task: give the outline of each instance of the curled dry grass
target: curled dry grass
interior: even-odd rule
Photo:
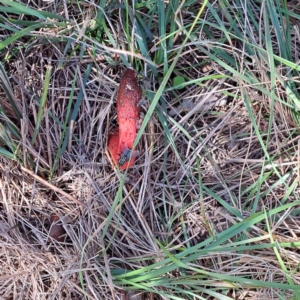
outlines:
[[[211,79],[176,90],[169,84],[158,103],[156,113],[152,116],[138,145],[141,155],[134,166],[125,176],[111,166],[106,147],[108,134],[115,125],[115,96],[124,67],[109,65],[103,56],[95,56],[88,50],[83,58],[77,56],[77,52],[65,54],[65,44],[50,40],[45,44],[33,39],[32,43],[22,48],[4,64],[23,119],[19,121],[10,105],[5,106],[6,115],[20,129],[21,139],[11,136],[17,146],[18,162],[2,156],[0,163],[1,172],[0,233],[1,246],[0,294],[3,299],[132,299],[167,299],[172,294],[187,300],[186,290],[206,299],[212,299],[220,290],[230,299],[277,299],[281,286],[256,286],[254,282],[234,282],[210,275],[218,274],[274,283],[288,283],[287,275],[296,286],[300,281],[298,268],[299,254],[293,247],[287,247],[284,243],[297,242],[299,234],[298,205],[235,232],[218,248],[206,251],[205,244],[214,243],[213,239],[223,238],[222,233],[261,211],[269,211],[298,200],[299,186],[299,157],[298,124],[284,102],[271,103],[271,98],[247,82],[234,80],[228,70],[215,62],[193,43],[187,45],[178,61],[174,72],[191,80],[210,75]],[[239,63],[269,91],[271,84],[268,66],[253,58],[251,66],[241,58],[241,44],[237,42],[233,47],[222,47],[232,56],[240,57]],[[143,281],[123,281],[119,275],[125,270],[131,271],[149,267],[150,272],[160,268],[152,267],[170,257],[174,266],[161,277],[153,275]],[[38,109],[35,96],[40,99],[48,65],[52,67],[47,100],[36,142],[32,143],[35,128],[38,123]],[[66,233],[63,243],[51,238],[51,214],[57,215]],[[185,269],[173,257],[201,244],[199,255],[188,262],[189,268]],[[143,88],[148,94],[155,93],[160,82],[150,73],[143,81]],[[278,84],[274,92],[279,99],[286,99],[286,90]],[[151,101],[146,96],[141,107],[146,115]],[[53,29],[43,32],[47,38],[61,36]],[[126,293],[127,288],[145,291],[140,295]],[[293,295],[293,291],[282,288],[285,299]],[[7,101],[2,90],[0,100],[2,107]],[[115,29],[125,25],[113,18]],[[180,37],[176,35],[174,49],[180,46]],[[286,75],[283,67],[277,71],[284,80]],[[276,242],[280,247],[258,247]],[[198,268],[207,273],[202,277],[196,272]],[[223,34],[212,28],[215,37]],[[192,290],[193,282],[202,288]],[[89,50],[94,45],[86,38]],[[119,32],[112,32],[117,41]],[[206,18],[212,17],[206,10]],[[185,21],[190,22],[187,13]],[[170,261],[161,268],[169,266]],[[270,126],[270,114],[273,118]],[[146,270],[140,276],[146,276]],[[252,250],[248,245],[255,245]]]

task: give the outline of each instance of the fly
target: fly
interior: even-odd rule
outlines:
[[[129,162],[131,155],[132,150],[128,148],[127,148],[121,155],[118,162],[119,166],[123,166],[126,162]]]
[[[118,161],[118,165],[121,167],[126,163],[130,161],[131,157],[136,157],[139,153],[139,151],[132,151],[132,150],[128,148],[124,150],[120,157]]]

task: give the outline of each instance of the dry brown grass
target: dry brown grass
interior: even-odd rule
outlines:
[[[126,287],[116,285],[111,271],[117,269],[135,270],[165,259],[166,255],[156,241],[164,242],[169,251],[196,245],[240,222],[251,214],[256,200],[255,186],[261,182],[257,211],[268,211],[285,203],[296,201],[299,194],[299,146],[299,128],[287,107],[277,101],[273,109],[274,117],[269,141],[266,148],[274,166],[267,161],[245,103],[245,97],[251,100],[251,111],[262,137],[266,140],[270,111],[270,98],[244,82],[238,85],[236,80],[213,78],[202,85],[192,85],[180,90],[167,91],[162,95],[166,102],[166,112],[162,101],[156,107],[165,115],[175,151],[157,113],[152,116],[138,145],[141,154],[133,168],[128,171],[126,177],[111,166],[106,146],[108,134],[116,124],[115,97],[124,67],[120,61],[118,66],[113,66],[101,56],[94,58],[87,53],[81,60],[74,51],[71,57],[64,55],[65,44],[49,41],[46,45],[34,40],[32,46],[21,50],[4,64],[24,119],[19,124],[1,89],[0,104],[21,130],[22,139],[17,144],[25,165],[0,157],[0,299],[170,299],[166,296],[155,295],[154,291],[166,291],[172,288],[156,285],[152,292],[142,293],[125,292]],[[193,264],[203,270],[273,282],[286,283],[286,276],[273,248],[240,252],[210,252],[194,260]],[[245,239],[252,239],[253,244],[276,242],[297,242],[300,234],[298,211],[289,210],[271,220],[271,236],[264,221],[242,232]],[[209,75],[230,75],[224,68],[211,62],[200,67],[196,64],[207,58],[195,45],[191,44],[178,60],[177,70],[190,66],[185,75],[192,80]],[[56,166],[53,178],[49,180],[49,171],[53,166],[56,152],[61,146],[62,127],[60,123],[64,123],[73,81],[76,76],[73,108],[81,89],[84,95],[77,118],[71,125],[71,132],[66,149]],[[279,299],[276,288],[240,288],[223,281],[216,281],[212,285],[219,288],[228,287],[227,296],[233,299]],[[37,117],[37,108],[32,95],[41,96],[47,64],[53,68],[44,117],[37,141],[34,145],[30,143]],[[291,276],[295,284],[299,284],[299,249],[279,247],[279,253],[288,269],[295,271]],[[51,215],[57,215],[66,233],[62,242],[51,238]],[[255,62],[249,70],[270,89],[270,81],[267,67]],[[155,93],[160,83],[149,72],[142,83],[144,90]],[[145,115],[150,104],[149,98],[145,97],[141,108]],[[285,99],[286,91],[278,84],[276,95]],[[124,182],[120,203],[115,199],[121,182]],[[227,52],[238,56],[241,52],[237,44]],[[274,172],[261,181],[261,178],[277,165],[278,175]],[[92,67],[86,83],[83,87],[85,74],[88,67]],[[166,275],[173,279],[182,275],[171,272]],[[284,291],[285,300],[294,294],[290,291]],[[58,32],[49,31],[44,33],[48,38]],[[35,160],[35,168],[31,169],[30,156]],[[122,28],[122,22],[113,24],[118,28]],[[291,186],[293,191],[284,198]],[[234,236],[229,242],[237,242]],[[85,14],[91,16],[88,9]]]

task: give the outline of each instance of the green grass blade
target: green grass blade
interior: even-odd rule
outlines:
[[[269,22],[269,18],[267,14],[267,10],[264,10],[265,34],[266,32],[266,44],[268,56],[268,61],[270,69],[270,75],[271,79],[270,86],[271,93],[270,98],[270,112],[268,128],[268,132],[266,144],[268,144],[270,140],[271,132],[274,119],[274,115],[275,87],[275,67],[273,53],[272,40],[271,42],[270,29],[269,31],[270,26]]]
[[[0,83],[3,89],[8,98],[9,102],[13,109],[15,114],[18,119],[21,119],[21,114],[17,106],[17,101],[11,87],[10,83],[3,66],[0,61]]]
[[[31,142],[32,146],[35,142],[40,129],[41,122],[44,114],[44,110],[47,99],[47,97],[50,81],[52,68],[51,66],[47,66],[44,84],[43,88],[43,92],[41,98],[41,100],[39,106],[38,114],[36,124],[32,138]]]
[[[0,51],[4,49],[6,47],[10,45],[15,41],[28,34],[30,34],[30,32],[38,28],[44,27],[45,26],[41,23],[40,23],[28,27],[17,32],[11,36],[1,42],[0,43]]]
[[[46,20],[46,17],[39,12],[21,4],[17,2],[8,0],[0,0],[0,3],[4,3],[3,4],[13,8],[14,9],[14,13],[19,14],[25,14],[37,17],[38,18],[44,20]],[[1,7],[0,10],[1,12]]]
[[[0,156],[2,156],[12,160],[16,160],[16,158],[14,154],[5,149],[1,147],[0,148]]]

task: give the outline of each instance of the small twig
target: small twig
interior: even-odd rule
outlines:
[[[33,177],[38,181],[49,188],[58,193],[64,196],[71,201],[73,201],[78,204],[86,208],[86,205],[79,200],[65,192],[59,188],[55,186],[43,179],[32,171],[27,169],[26,168],[21,166],[21,170],[29,174]]]

